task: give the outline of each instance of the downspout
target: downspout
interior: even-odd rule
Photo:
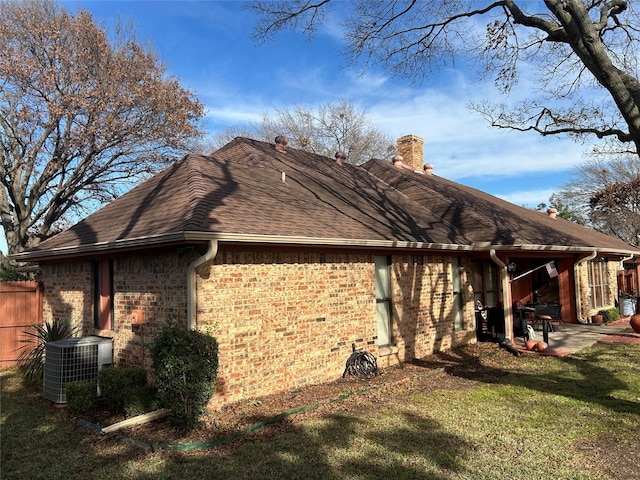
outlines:
[[[218,250],[218,240],[210,240],[207,252],[203,255],[195,260],[189,265],[188,272],[187,295],[187,326],[189,330],[195,329],[196,325],[197,298],[196,297],[196,269],[200,266],[212,260],[216,257]]]
[[[582,304],[581,300],[579,266],[588,261],[593,260],[597,255],[597,251],[593,251],[590,255],[579,260],[574,265],[574,277],[575,279],[574,284],[576,300],[576,307],[577,319],[579,323],[584,324],[590,323],[582,317]]]
[[[499,259],[496,254],[495,249],[491,249],[489,252],[491,259],[497,264],[500,269],[500,273],[503,295],[504,322],[505,342],[506,339],[513,340],[513,331],[511,291],[510,285],[508,277],[506,264]]]

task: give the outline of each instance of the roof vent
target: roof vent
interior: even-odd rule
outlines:
[[[336,152],[335,156],[336,162],[338,165],[344,165],[342,164],[346,161],[347,157],[346,153],[339,151],[340,152]]]
[[[394,167],[407,169],[413,171],[414,171],[411,165],[403,163],[403,158],[401,155],[397,154],[392,159]]]
[[[556,219],[557,215],[557,209],[553,207],[552,207],[547,210],[547,212],[548,216],[553,219]]]
[[[284,152],[286,151],[286,145],[288,144],[288,140],[285,136],[281,135],[280,135],[275,138],[275,148],[277,151]]]
[[[433,164],[429,163],[425,163],[423,168],[425,176],[426,175],[432,175],[433,173]]]

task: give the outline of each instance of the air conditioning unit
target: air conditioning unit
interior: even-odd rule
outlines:
[[[67,403],[66,394],[66,384],[79,381],[92,381],[97,383],[98,371],[113,363],[113,339],[105,337],[90,336],[88,337],[70,338],[46,343],[45,348],[44,381],[44,398],[59,404]]]

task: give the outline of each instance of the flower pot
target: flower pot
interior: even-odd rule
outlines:
[[[548,345],[547,343],[543,341],[539,341],[536,345],[536,350],[539,352],[543,352],[547,350],[548,349]]]
[[[630,317],[630,321],[629,322],[631,327],[634,331],[636,333],[640,333],[640,314],[635,314]]]
[[[598,315],[593,315],[592,319],[593,323],[599,324],[603,323],[604,317],[603,319],[603,315],[597,314]]]
[[[525,342],[525,348],[530,351],[534,350],[536,345],[536,341],[531,339],[530,339]]]

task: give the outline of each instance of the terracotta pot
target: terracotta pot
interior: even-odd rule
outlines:
[[[548,345],[547,343],[543,341],[539,341],[536,345],[536,350],[539,352],[543,352],[548,349]]]
[[[630,317],[630,321],[629,322],[631,327],[634,331],[636,333],[640,333],[640,314],[635,314]]]
[[[536,345],[536,341],[531,339],[530,339],[525,342],[525,348],[528,350],[534,350],[534,349]]]
[[[603,315],[593,315],[592,319],[593,321],[593,323],[599,324],[603,323]]]

